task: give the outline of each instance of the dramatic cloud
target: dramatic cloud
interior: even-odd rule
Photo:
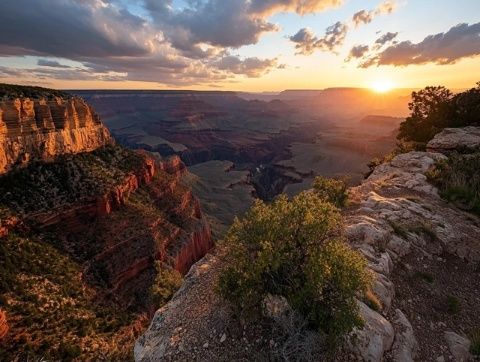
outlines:
[[[382,46],[392,41],[398,36],[398,32],[393,33],[391,32],[387,32],[376,40],[375,43],[381,46]]]
[[[329,27],[326,31],[323,37],[316,36],[310,29],[306,28],[301,29],[294,35],[289,38],[294,44],[298,54],[309,55],[317,50],[335,52],[339,47],[343,45],[346,37],[351,26],[357,27],[362,24],[367,24],[371,22],[375,16],[383,14],[389,14],[395,10],[396,4],[393,0],[384,1],[375,9],[370,11],[362,10],[355,13],[350,21],[344,22],[338,22]],[[354,58],[359,58],[350,54],[347,60]],[[351,49],[354,51],[358,51],[361,49]],[[364,53],[365,54],[368,50],[368,46]]]
[[[146,6],[155,22],[162,30],[167,40],[171,42],[174,47],[182,51],[190,57],[193,53],[198,57],[209,56],[201,50],[200,45],[205,44],[215,47],[229,47],[234,48],[257,43],[262,33],[278,31],[278,26],[268,21],[269,17],[278,12],[295,12],[299,14],[313,13],[342,4],[344,0],[237,0],[233,1],[217,0],[205,0],[189,1],[189,7],[176,11],[171,5],[172,1],[145,0]]]
[[[237,74],[245,74],[250,77],[258,77],[268,72],[272,68],[277,67],[277,59],[267,59],[263,60],[256,57],[248,58],[243,60],[235,56],[225,56],[216,62],[215,65],[218,69],[225,70]]]
[[[393,1],[384,1],[375,9],[370,11],[366,10],[361,10],[354,14],[352,20],[355,26],[359,26],[363,24],[367,24],[373,21],[374,18],[379,15],[392,13],[396,7],[396,3]]]
[[[344,0],[252,0],[251,2],[250,11],[253,13],[270,14],[283,11],[286,12],[295,12],[302,15],[309,13],[319,12],[330,8],[337,7],[343,4]]]
[[[58,61],[44,59],[40,59],[37,61],[37,65],[42,66],[58,68],[71,68],[70,66],[64,65],[58,62]]]
[[[346,61],[350,61],[352,59],[362,58],[369,50],[369,46],[367,45],[358,45],[356,46],[355,46],[351,49],[347,58]]]
[[[324,36],[319,39],[310,29],[304,28],[298,31],[295,35],[290,37],[290,40],[296,44],[297,54],[310,55],[316,50],[333,51],[339,46],[343,45],[345,39],[348,32],[348,25],[338,22],[328,28],[327,29]]]
[[[75,57],[136,56],[148,54],[152,51],[155,35],[151,33],[143,19],[136,17],[124,9],[120,9],[102,0],[53,0],[31,1],[26,5],[19,4],[18,0],[1,0],[0,5],[0,14],[9,14],[1,17],[0,26],[0,55],[48,55],[68,58]]]
[[[447,32],[428,36],[422,41],[418,43],[413,43],[409,41],[404,41],[388,47],[376,54],[363,61],[360,66],[365,68],[375,65],[384,65],[405,66],[413,64],[419,64],[434,63],[443,65],[454,63],[461,59],[480,55],[480,23],[470,25],[466,24],[460,24],[453,27]]]
[[[22,69],[21,75],[40,78],[90,80],[128,80],[157,82],[172,85],[192,85],[231,78],[240,75],[256,77],[278,67],[275,59],[241,58],[228,56],[228,49],[257,42],[262,33],[277,30],[277,26],[268,22],[267,15],[280,11],[312,12],[340,4],[340,0],[257,1],[245,0],[234,1],[212,0],[188,1],[189,7],[179,10],[173,10],[172,0],[144,0],[137,4],[145,4],[145,9],[152,17],[145,19],[133,14],[123,7],[123,2],[114,0],[52,0],[32,1],[26,7],[13,0],[1,0],[0,5],[0,56],[4,59],[14,56],[37,56],[53,58],[40,58],[37,62],[38,68]],[[68,59],[77,62],[78,66],[72,67],[60,64],[55,58]],[[13,78],[14,68],[3,67],[0,76]]]

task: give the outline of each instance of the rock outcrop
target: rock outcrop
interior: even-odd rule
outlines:
[[[93,151],[98,148],[113,143],[109,131],[100,123],[98,115],[79,97],[65,98],[56,97],[50,100],[43,98],[38,99],[22,98],[0,100],[0,175],[15,167],[25,165],[34,160],[53,161],[58,155]]]
[[[428,151],[446,153],[456,150],[462,152],[471,152],[480,150],[480,127],[467,127],[463,128],[447,128],[438,134],[428,143],[427,148]]]
[[[430,152],[412,152],[399,155],[389,162],[379,166],[360,186],[350,189],[351,206],[345,212],[346,234],[349,243],[366,257],[375,276],[374,291],[381,303],[379,312],[360,302],[360,310],[365,322],[365,327],[354,332],[350,350],[359,360],[372,361],[392,360],[397,361],[434,360],[439,356],[431,353],[437,350],[441,358],[455,358],[448,351],[443,333],[446,328],[463,328],[459,322],[460,316],[453,318],[442,309],[443,298],[454,300],[444,289],[460,291],[464,286],[449,284],[450,268],[463,276],[460,283],[473,292],[463,297],[467,306],[478,305],[478,282],[473,271],[467,269],[480,261],[480,220],[475,216],[458,209],[441,199],[436,188],[428,182],[426,174],[436,163],[448,157],[440,153]],[[228,324],[228,309],[215,293],[216,280],[222,267],[221,254],[203,258],[188,274],[184,285],[171,302],[157,312],[148,330],[137,342],[135,349],[135,360],[140,361],[189,359],[199,354],[209,360],[220,360],[223,353],[240,358],[250,358],[243,352],[247,347],[251,352],[274,347],[274,340],[268,345],[246,345],[246,332],[237,340],[229,339],[222,344],[205,334],[204,326],[215,326],[217,332],[222,332]],[[450,144],[439,134],[434,144]],[[344,357],[338,356],[339,360],[351,360],[352,355]],[[426,286],[419,286],[419,279],[424,278]],[[469,143],[470,149],[475,149],[479,144]],[[429,267],[439,271],[431,276]],[[467,315],[478,314],[478,309]],[[448,131],[442,134],[450,138]]]

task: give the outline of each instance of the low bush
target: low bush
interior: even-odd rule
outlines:
[[[321,176],[315,178],[313,185],[313,188],[316,194],[322,199],[327,202],[329,202],[338,207],[344,207],[346,204],[348,199],[347,188],[346,182],[343,180],[326,178]]]
[[[363,324],[358,312],[355,297],[366,292],[371,284],[371,276],[366,267],[368,263],[360,254],[352,250],[338,237],[342,222],[339,210],[333,205],[325,201],[316,193],[303,192],[290,201],[284,194],[269,205],[257,200],[252,208],[248,211],[243,219],[236,219],[226,237],[225,242],[229,249],[228,266],[220,277],[219,286],[220,293],[233,305],[236,312],[247,316],[258,315],[263,298],[268,294],[284,296],[294,311],[300,314],[306,320],[308,327],[325,332],[331,345],[335,345],[339,340],[355,327]]]
[[[156,261],[156,268],[157,274],[154,282],[150,290],[150,295],[152,304],[157,308],[160,307],[170,300],[173,295],[180,287],[182,283],[182,277],[180,273],[174,269],[159,261]]]
[[[461,207],[476,214],[480,214],[480,152],[464,155],[456,153],[452,154],[448,159],[437,163],[434,169],[427,174],[428,180],[438,187],[441,197],[456,204]]]
[[[480,358],[480,328],[476,328],[471,334],[471,342],[470,351],[477,359]]]

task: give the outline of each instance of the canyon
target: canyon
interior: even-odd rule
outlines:
[[[340,361],[353,360],[378,361],[438,361],[442,360],[467,361],[474,360],[469,351],[470,341],[468,336],[480,323],[477,311],[479,283],[478,266],[480,259],[480,218],[442,199],[437,188],[429,181],[429,174],[436,164],[446,161],[453,151],[461,151],[466,160],[480,149],[479,128],[468,127],[463,129],[445,129],[428,144],[428,152],[412,151],[398,155],[376,167],[372,174],[358,185],[349,189],[349,205],[342,211],[345,222],[345,238],[351,246],[365,256],[374,278],[372,291],[378,300],[378,304],[374,305],[358,300],[359,311],[365,323],[363,327],[352,332],[350,340],[331,359]],[[257,321],[239,320],[226,302],[215,291],[219,276],[225,267],[224,256],[229,250],[218,248],[192,267],[182,287],[168,304],[158,310],[148,330],[135,344],[135,361],[200,359],[205,360],[234,360],[267,359],[282,352],[282,326],[277,327],[281,330],[277,334],[274,326]],[[308,342],[297,339],[299,351],[304,352]],[[293,328],[285,333],[301,333]]]
[[[36,325],[45,321],[32,322],[27,308],[40,308],[38,313],[48,320],[58,311],[36,305],[43,298],[72,299],[70,290],[78,290],[78,298],[85,298],[83,308],[117,310],[120,315],[103,318],[119,319],[123,329],[138,333],[146,316],[153,307],[149,294],[157,273],[154,265],[159,262],[182,275],[214,246],[209,224],[203,214],[198,200],[182,182],[187,168],[178,156],[162,157],[141,150],[133,151],[118,145],[93,109],[82,99],[68,94],[48,93],[29,98],[5,97],[0,101],[0,153],[0,230],[2,239],[0,268],[6,279],[1,283],[3,308],[0,312],[1,343],[6,352],[1,358],[26,358],[28,350],[38,353],[42,351],[55,358],[78,351],[71,345],[81,345],[85,355],[95,359],[101,354],[123,349],[116,358],[127,358],[134,334],[124,337],[116,327],[103,337],[95,332],[99,327],[94,323],[87,332],[73,328],[70,333],[56,336],[58,329],[42,333],[40,341],[35,342]],[[40,262],[39,266],[29,268],[21,264],[37,263],[37,256],[27,257],[33,248],[43,248],[59,256]],[[51,293],[37,291],[40,285],[28,291],[21,284],[36,278],[51,283]],[[69,265],[65,275],[71,278],[71,287],[65,286],[61,275],[41,274],[45,268],[65,268],[61,265]],[[126,339],[120,348],[107,347],[92,348],[92,343],[104,343],[101,338],[110,338],[107,344],[115,343],[116,337]],[[70,323],[81,323],[82,317],[73,315]],[[79,274],[70,274],[72,269],[79,269]],[[49,347],[49,337],[57,343]]]
[[[394,92],[390,95],[379,95],[367,90],[346,88],[321,91],[288,91],[273,95],[252,94],[229,92],[161,91],[74,91],[97,110],[117,141],[129,148],[150,150],[164,156],[178,155],[193,175],[189,179],[194,192],[204,205],[217,235],[221,236],[236,215],[243,213],[257,197],[269,201],[282,192],[292,195],[309,188],[315,175],[349,178],[352,185],[358,183],[368,170],[367,165],[370,160],[388,153],[395,145],[395,131],[407,111],[407,90]],[[212,205],[212,201],[218,198],[232,201]],[[223,162],[226,167],[219,167],[219,162]],[[234,182],[223,183],[224,178]]]

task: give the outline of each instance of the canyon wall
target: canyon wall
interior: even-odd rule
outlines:
[[[428,176],[438,162],[445,161],[452,150],[474,152],[480,150],[480,127],[461,129],[446,129],[430,142],[427,148],[438,152],[412,152],[401,154],[381,165],[360,185],[349,190],[349,206],[345,213],[345,236],[352,248],[363,254],[374,277],[372,292],[378,303],[358,300],[359,313],[366,324],[352,332],[352,338],[334,358],[339,361],[448,361],[469,361],[474,359],[469,352],[469,335],[480,323],[478,312],[478,267],[480,260],[480,218],[442,199],[437,188],[429,182]],[[170,360],[250,360],[256,356],[277,356],[284,340],[281,333],[271,328],[259,335],[262,323],[244,322],[239,334],[232,326],[238,323],[229,306],[216,292],[219,276],[226,267],[223,255],[229,251],[218,248],[192,267],[181,288],[169,303],[157,311],[149,328],[136,342],[135,361]],[[296,351],[306,348],[306,340],[295,339],[297,344],[288,347]],[[299,332],[291,327],[296,339]]]
[[[55,97],[50,100],[44,98],[38,99],[21,98],[0,100],[0,174],[4,173],[16,166],[24,165],[33,160],[51,161],[57,156],[64,154],[89,152],[113,142],[109,132],[101,123],[98,116],[84,100],[78,97],[66,98]]]

